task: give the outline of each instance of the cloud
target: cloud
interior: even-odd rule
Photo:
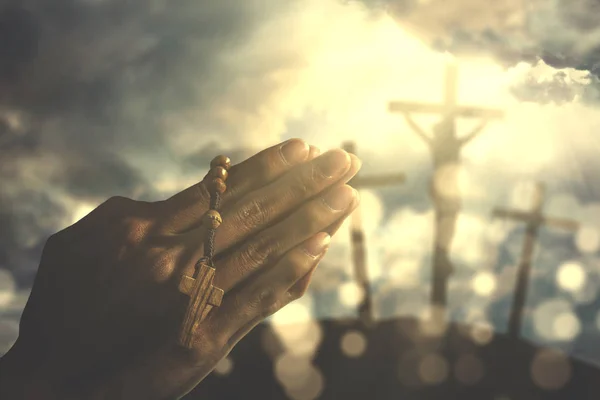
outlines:
[[[541,0],[524,2],[520,0],[499,0],[492,3],[475,0],[458,0],[454,1],[434,0],[362,0],[363,3],[376,10],[384,10],[394,16],[397,21],[411,33],[441,50],[446,50],[458,55],[477,55],[482,53],[493,54],[497,61],[506,66],[511,66],[523,61],[534,62],[540,58],[550,65],[559,68],[569,67],[587,70],[598,73],[600,66],[600,31],[596,26],[594,17],[598,11],[598,3],[593,0]]]
[[[353,139],[364,164],[361,175],[406,172],[406,184],[365,192],[364,216],[368,233],[370,273],[380,294],[381,316],[413,313],[426,303],[432,216],[427,190],[432,170],[427,146],[414,134],[401,117],[386,111],[389,100],[442,101],[444,64],[453,58],[439,49],[453,50],[460,65],[459,102],[505,110],[505,119],[493,122],[464,149],[460,177],[465,202],[453,255],[460,270],[453,291],[473,290],[470,279],[483,270],[496,274],[496,292],[485,311],[494,322],[504,319],[522,236],[514,225],[489,232],[490,212],[496,206],[527,208],[530,198],[514,203],[515,186],[542,180],[548,184],[548,212],[571,218],[585,218],[600,197],[597,130],[600,124],[596,77],[572,68],[588,64],[594,52],[591,43],[577,47],[563,61],[551,59],[544,50],[559,58],[557,49],[543,46],[549,32],[542,26],[528,32],[526,15],[509,0],[486,4],[474,1],[441,2],[402,2],[401,12],[390,18],[391,3],[382,1],[378,5],[330,0],[271,2],[265,0],[208,2],[187,0],[178,2],[56,1],[51,9],[34,0],[0,11],[0,30],[25,33],[0,39],[0,121],[0,264],[13,270],[19,287],[29,286],[45,236],[71,223],[76,216],[115,193],[150,200],[164,197],[200,179],[213,155],[224,151],[239,161],[251,151],[295,135],[327,149]],[[331,282],[342,284],[352,279],[348,237],[340,234],[315,278],[315,300],[318,316],[349,315],[354,311],[343,306]],[[576,247],[565,236],[544,238],[540,272],[553,271],[552,256],[577,259]],[[559,17],[567,39],[577,40],[577,28],[586,21]],[[429,133],[440,116],[415,116],[416,121]],[[572,196],[583,211],[579,213],[560,202],[552,199],[562,195]],[[461,135],[471,130],[478,121],[459,120],[458,129]],[[552,295],[552,282],[540,281],[535,293]],[[497,244],[492,262],[487,258],[489,246]],[[547,62],[536,61],[540,53]]]
[[[281,10],[262,1],[243,2],[179,2],[176,8],[159,1],[149,7],[147,2],[86,1],[57,1],[49,9],[42,1],[33,1],[0,3],[0,45],[0,152],[0,180],[4,183],[0,189],[0,218],[3,222],[0,261],[3,265],[12,264],[54,232],[72,221],[71,206],[79,202],[97,204],[112,195],[158,198],[166,194],[160,184],[166,180],[178,182],[167,186],[167,194],[180,189],[200,178],[198,163],[206,164],[214,155],[214,146],[227,149],[235,142],[261,147],[277,139],[273,129],[261,130],[260,121],[273,119],[256,111],[277,90],[270,75],[295,60],[284,55],[255,55],[256,59],[245,64],[241,53],[247,44],[256,45],[251,37],[259,26]]]

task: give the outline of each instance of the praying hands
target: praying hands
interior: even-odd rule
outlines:
[[[292,139],[257,154],[227,171],[227,189],[221,196],[219,210],[222,219],[214,241],[215,286],[224,290],[222,304],[211,309],[195,331],[191,349],[177,342],[190,297],[178,290],[182,276],[193,276],[195,265],[204,253],[204,244],[210,228],[203,217],[210,208],[210,177],[164,201],[142,202],[119,197],[109,199],[80,221],[51,237],[46,243],[30,298],[22,315],[19,338],[13,347],[0,361],[0,399],[177,399],[191,391],[240,340],[261,321],[305,293],[315,268],[327,250],[330,238],[359,203],[356,191],[345,184],[358,172],[361,163],[358,158],[341,150],[333,150],[320,155],[318,149],[298,139]]]

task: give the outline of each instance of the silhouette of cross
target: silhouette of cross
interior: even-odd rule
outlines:
[[[370,326],[374,321],[372,310],[372,298],[367,270],[366,253],[366,248],[360,210],[358,207],[351,215],[351,241],[353,266],[356,280],[363,293],[363,297],[358,307],[359,318],[365,325]],[[362,188],[372,188],[404,183],[406,174],[400,173],[395,174],[377,175],[364,177],[358,174],[348,183],[358,190]],[[356,150],[354,142],[345,142],[343,145],[344,150],[348,152],[356,155]]]
[[[560,218],[553,218],[546,216],[542,213],[542,209],[544,201],[545,189],[543,183],[537,183],[532,206],[531,211],[525,211],[501,208],[495,208],[492,213],[493,217],[509,219],[525,222],[526,226],[524,241],[517,274],[516,286],[509,319],[508,332],[511,337],[516,338],[520,335],[521,326],[531,271],[531,267],[535,243],[538,234],[539,228],[543,225],[564,229],[574,232],[579,229],[579,223],[573,220]]]

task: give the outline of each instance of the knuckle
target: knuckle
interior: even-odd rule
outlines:
[[[47,240],[46,241],[45,247],[49,247],[50,248],[56,246],[61,240],[62,235],[61,235],[60,231],[49,236]]]
[[[272,306],[278,302],[278,294],[275,288],[271,286],[267,286],[258,292],[257,301],[261,309],[265,309]]]
[[[113,196],[108,199],[103,203],[98,206],[96,210],[91,212],[97,215],[102,218],[109,219],[129,214],[134,209],[132,208],[136,202],[133,200],[125,197],[119,196]]]
[[[305,198],[311,191],[315,183],[314,179],[313,179],[311,174],[303,173],[305,174],[296,174],[289,184],[288,190],[293,199]]]
[[[189,365],[197,367],[216,364],[224,355],[224,351],[227,341],[223,334],[211,334],[208,332],[202,332],[202,336],[198,339],[196,344],[191,351],[186,353],[187,361]]]
[[[297,300],[304,296],[305,292],[306,294],[307,286],[305,285],[302,286],[298,285],[294,285],[293,287],[289,289],[288,293],[288,297],[290,302],[296,300]]]
[[[209,199],[210,198],[210,194],[207,186],[209,182],[209,179],[208,174],[202,181],[194,185],[193,184],[192,195],[193,198],[198,200],[199,201],[205,201]]]
[[[62,241],[62,234],[59,232],[54,234],[49,237],[48,238],[45,243],[42,252],[42,256],[52,253],[60,249]]]
[[[264,308],[260,315],[261,319],[265,319],[274,314],[281,309],[283,305],[278,304],[280,303],[275,303],[270,306],[266,308]]]
[[[130,199],[122,196],[115,196],[111,197],[102,204],[105,208],[120,208],[129,206],[129,205],[134,201]]]
[[[289,283],[295,282],[301,278],[305,275],[309,267],[310,261],[314,261],[308,254],[303,251],[298,251],[292,253],[289,258],[288,279]]]
[[[146,236],[149,228],[149,224],[135,217],[126,217],[121,220],[121,227],[123,231],[124,240],[127,244],[134,245],[140,244]]]
[[[325,221],[329,223],[326,218],[329,213],[325,213],[327,210],[324,202],[319,199],[315,199],[315,201],[308,202],[304,210],[304,214],[303,223],[307,230],[312,233],[322,229]]]
[[[271,208],[264,199],[253,199],[246,203],[240,210],[236,219],[241,223],[239,224],[247,229],[251,229],[258,226],[262,226],[266,224],[270,221],[272,213]]]
[[[279,292],[276,288],[272,287],[268,287],[262,289],[258,294],[257,298],[256,305],[262,318],[265,318],[275,313],[281,306],[281,296]]]
[[[153,282],[160,283],[166,282],[172,275],[174,271],[176,254],[171,251],[158,251],[151,259],[150,266],[150,275]]]
[[[266,240],[261,238],[257,238],[257,239],[248,244],[245,248],[241,253],[242,263],[245,267],[245,269],[251,269],[257,266],[262,265],[266,263],[270,257],[271,253],[273,252],[274,242],[272,243]]]

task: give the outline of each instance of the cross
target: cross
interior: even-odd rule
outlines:
[[[503,118],[504,114],[501,110],[471,106],[458,106],[457,101],[458,75],[457,65],[453,63],[446,64],[444,92],[444,103],[440,104],[435,104],[404,101],[390,101],[388,108],[390,112],[411,113],[423,113],[449,115],[450,114],[456,117],[477,117],[486,119]]]
[[[510,219],[520,221],[526,223],[525,237],[517,274],[516,286],[509,321],[508,333],[511,337],[516,338],[519,336],[521,327],[523,312],[525,305],[528,285],[531,272],[531,267],[535,243],[538,234],[539,228],[543,225],[559,228],[574,232],[579,229],[579,223],[572,220],[560,218],[553,218],[543,215],[542,210],[544,201],[545,189],[543,184],[537,183],[531,210],[530,212],[500,208],[495,208],[492,213],[494,217]]]
[[[356,280],[363,293],[363,297],[358,308],[359,317],[366,326],[371,326],[374,321],[372,313],[372,301],[367,271],[366,252],[366,246],[359,207],[351,214],[351,243],[354,272]],[[404,183],[406,176],[402,173],[363,177],[357,174],[348,184],[357,189],[379,187],[388,185]],[[346,141],[343,145],[344,150],[348,152],[356,155],[355,143]]]
[[[187,348],[192,348],[194,339],[194,332],[196,332],[198,324],[204,320],[213,306],[220,306],[224,293],[223,290],[212,285],[215,274],[215,269],[211,267],[204,262],[199,262],[193,278],[184,274],[179,284],[179,291],[191,297],[186,312],[180,336],[180,343]]]
[[[444,102],[440,104],[432,104],[402,101],[393,101],[388,104],[388,111],[396,113],[402,113],[411,128],[427,145],[431,153],[434,169],[434,173],[430,189],[430,195],[434,204],[435,218],[435,230],[433,254],[433,265],[431,301],[434,306],[438,306],[443,313],[447,304],[447,283],[453,269],[449,254],[460,206],[460,198],[457,168],[460,164],[460,155],[463,146],[479,135],[489,120],[503,118],[503,112],[499,110],[472,106],[459,106],[457,99],[457,66],[451,63],[446,66],[444,90]],[[442,118],[441,122],[435,127],[432,135],[425,133],[411,117],[411,113],[419,113],[440,114]],[[483,121],[468,134],[460,137],[456,134],[456,121],[458,117],[474,117],[479,118]],[[441,175],[445,178],[443,186],[452,190],[440,190],[439,184]]]

